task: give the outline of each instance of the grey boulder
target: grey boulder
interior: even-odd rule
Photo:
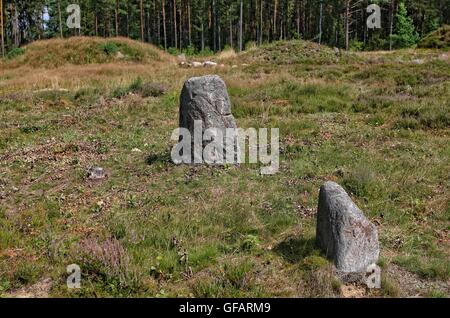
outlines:
[[[377,263],[379,255],[379,246],[377,230],[376,226],[367,219],[341,186],[333,182],[326,182],[320,189],[317,219],[317,229],[316,237],[318,245],[326,254],[329,259],[333,260],[339,276],[344,277],[352,277],[353,274],[365,274],[369,265]]]
[[[186,128],[190,132],[192,139],[192,159],[194,156],[194,125],[195,121],[201,121],[202,134],[208,129],[213,128],[220,131],[223,135],[223,155],[225,159],[226,151],[232,151],[237,153],[237,145],[236,138],[232,137],[231,139],[226,137],[226,129],[231,128],[237,129],[235,120],[231,112],[231,104],[225,83],[218,75],[208,75],[206,76],[189,78],[184,84],[180,97],[179,124],[180,128]],[[207,142],[202,141],[202,149],[206,146]],[[196,154],[198,157],[202,154]]]

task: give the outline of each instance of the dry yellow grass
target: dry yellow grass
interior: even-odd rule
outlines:
[[[234,49],[230,48],[225,50],[224,50],[217,55],[217,58],[222,61],[225,60],[236,57],[237,55]]]

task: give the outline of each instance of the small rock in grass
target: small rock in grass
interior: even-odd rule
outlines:
[[[125,59],[126,56],[122,53],[119,51],[118,51],[116,55],[116,58],[119,59]]]
[[[203,65],[203,63],[195,61],[194,61],[191,63],[192,67],[197,68],[202,67]]]
[[[98,180],[103,179],[106,177],[106,173],[104,169],[101,167],[93,167],[88,170],[88,178],[92,180]]]
[[[209,61],[205,61],[203,64],[204,67],[216,67],[218,64],[215,62]]]

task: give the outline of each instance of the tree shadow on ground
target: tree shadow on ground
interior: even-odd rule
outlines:
[[[296,237],[292,237],[275,246],[274,251],[289,263],[296,263],[301,261],[305,258],[312,255],[320,255],[320,251],[316,245],[315,238]]]
[[[161,153],[151,154],[145,158],[147,159],[145,160],[148,165],[161,164],[169,165],[173,164],[171,157],[171,153],[170,151],[166,151]]]

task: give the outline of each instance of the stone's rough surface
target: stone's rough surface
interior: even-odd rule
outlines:
[[[192,137],[192,144],[194,144],[194,125],[195,121],[202,121],[202,132],[204,133],[206,129],[213,128],[221,130],[225,137],[227,128],[237,128],[235,120],[231,112],[231,104],[225,83],[218,75],[209,75],[208,76],[196,77],[190,79],[185,82],[181,93],[180,102],[180,128],[184,128],[188,129]],[[224,137],[223,148],[224,157],[227,150],[231,150],[236,151],[234,144],[237,144],[235,139],[231,139]],[[192,152],[194,152],[194,146],[192,146]],[[205,141],[202,146],[205,147]]]
[[[368,266],[378,261],[379,253],[379,249],[378,236],[376,226],[367,219],[341,186],[333,182],[326,182],[320,189],[317,220],[317,242],[320,248],[326,253],[327,257],[334,261],[338,273],[343,276],[356,273],[365,273]]]
[[[213,127],[218,128],[236,128],[235,120],[231,113],[231,103],[227,91],[226,86],[222,79],[216,75],[207,75],[209,76],[195,77],[186,81],[182,90],[180,104],[180,127],[188,128],[193,133],[194,124],[194,120],[202,120],[204,129]]]

